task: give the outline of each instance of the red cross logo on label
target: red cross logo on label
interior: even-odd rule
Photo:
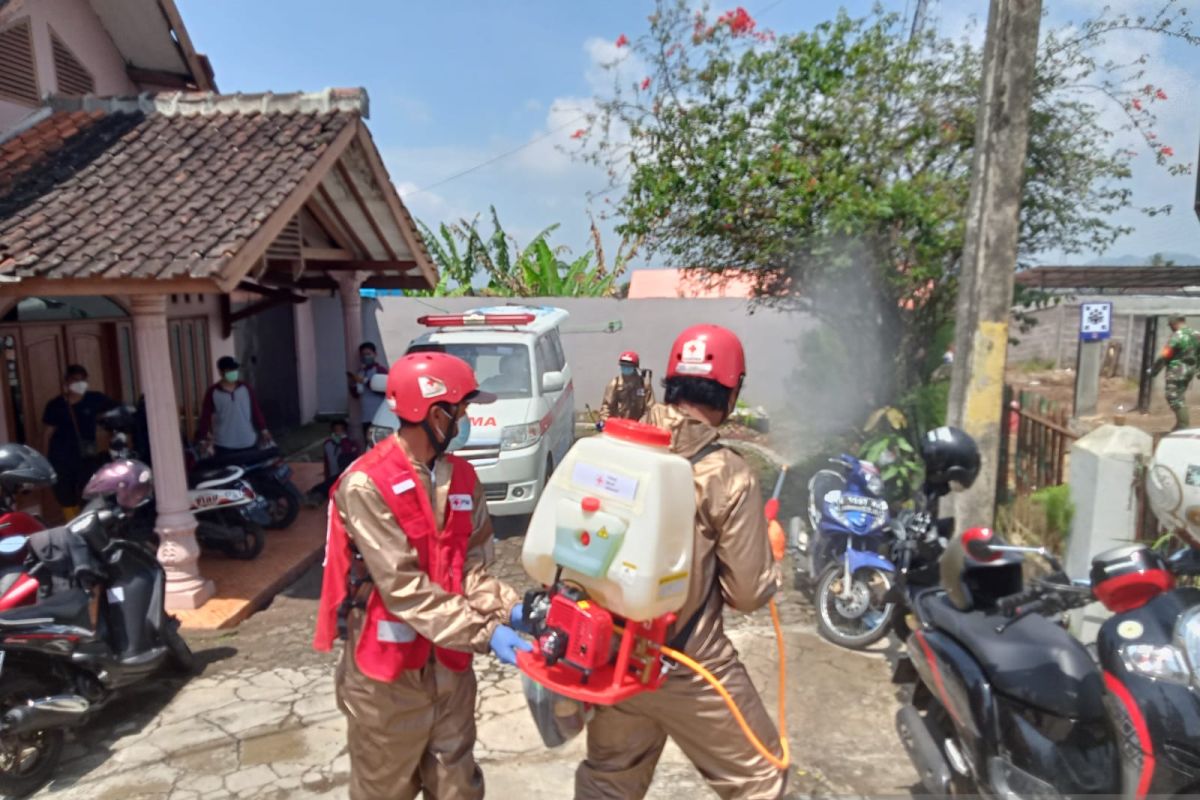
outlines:
[[[446,394],[447,390],[445,384],[441,381],[435,378],[428,376],[420,376],[418,379],[419,388],[423,398],[431,398],[440,396]]]
[[[706,341],[699,339],[695,339],[686,343],[683,348],[683,361],[688,362],[701,362],[705,360],[706,354]]]

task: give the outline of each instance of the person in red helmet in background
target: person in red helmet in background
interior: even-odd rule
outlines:
[[[619,358],[620,374],[610,381],[606,388],[600,408],[597,428],[602,430],[604,421],[611,417],[639,420],[656,404],[651,383],[651,372],[640,370],[640,358],[635,351],[624,351]]]
[[[735,700],[758,739],[779,753],[779,735],[723,627],[723,610],[728,606],[746,613],[764,607],[782,582],[770,545],[762,495],[754,472],[740,456],[719,444],[718,427],[734,409],[745,374],[744,351],[737,336],[716,325],[697,325],[684,330],[673,344],[664,385],[664,403],[651,408],[645,421],[672,432],[672,451],[692,461],[697,503],[694,525],[695,542],[687,598],[669,635],[668,644],[692,657],[717,676]],[[676,667],[658,691],[643,693],[615,706],[598,706],[587,728],[587,756],[576,772],[576,800],[644,798],[668,736],[680,747],[720,797],[760,800],[782,797],[787,777],[756,752],[716,691],[692,671]]]
[[[347,641],[335,678],[338,706],[348,718],[348,748],[351,764],[349,795],[352,800],[394,800],[413,797],[469,799],[484,797],[483,776],[474,758],[476,685],[471,654],[492,651],[505,663],[515,663],[515,651],[531,648],[508,624],[520,599],[514,590],[488,574],[494,536],[481,485],[471,464],[449,453],[469,432],[468,403],[489,403],[496,398],[479,391],[475,375],[466,361],[445,353],[423,352],[405,356],[390,369],[385,400],[401,421],[400,430],[353,463],[333,487],[324,577],[313,647],[328,651],[337,637]]]

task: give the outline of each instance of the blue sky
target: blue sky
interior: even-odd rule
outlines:
[[[651,0],[344,0],[336,5],[320,0],[178,0],[196,48],[210,56],[221,91],[313,91],[329,86],[365,86],[372,100],[369,127],[408,206],[428,224],[484,212],[494,203],[506,228],[523,241],[550,223],[562,223],[553,240],[579,253],[589,248],[586,192],[604,188],[604,175],[565,156],[556,147],[566,142],[583,103],[609,82],[597,65],[611,56],[611,42],[622,32],[632,37],[646,29]],[[1192,211],[1195,177],[1170,178],[1144,153],[1135,161],[1134,205],[1175,204],[1172,216],[1149,219],[1130,211],[1121,220],[1138,228],[1108,253],[1144,255],[1159,251],[1200,253],[1200,223]],[[1148,37],[1130,38],[1108,44],[1106,55],[1126,56],[1149,52],[1155,80],[1171,97],[1160,115],[1160,137],[1191,161],[1200,143],[1200,49]],[[781,32],[797,31],[831,15],[833,6],[808,0],[741,0],[760,25]],[[985,0],[928,0],[942,33],[958,35],[978,13],[974,36],[982,36]],[[1100,10],[1102,0],[1044,0],[1051,25]],[[1160,0],[1108,0],[1108,5],[1135,11],[1160,7]],[[523,149],[457,179],[445,179],[518,147]],[[866,13],[875,0],[854,0],[843,5],[853,14]],[[884,0],[884,6],[904,13],[916,0]],[[614,251],[618,241],[610,230],[605,237],[606,250]]]

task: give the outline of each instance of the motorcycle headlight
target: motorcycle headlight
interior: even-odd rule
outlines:
[[[1129,644],[1121,647],[1119,653],[1127,670],[1150,678],[1188,685],[1190,678],[1190,671],[1181,650],[1171,645]]]
[[[1177,623],[1175,633],[1178,649],[1182,650],[1191,674],[1200,686],[1200,607],[1194,607],[1183,614]]]
[[[520,449],[535,446],[541,439],[541,427],[539,423],[513,425],[503,427],[501,433],[501,451]]]
[[[877,474],[870,474],[866,482],[866,488],[869,493],[878,498],[883,498],[885,491],[885,487],[882,478]]]

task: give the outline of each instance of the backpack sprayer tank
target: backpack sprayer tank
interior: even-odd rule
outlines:
[[[613,704],[661,685],[664,673],[660,648],[687,595],[693,550],[695,502],[691,463],[669,451],[670,432],[628,420],[610,419],[601,435],[580,440],[570,450],[549,481],[535,509],[525,539],[522,556],[524,569],[545,588],[531,592],[524,599],[527,618],[538,645],[533,652],[518,654],[518,665],[529,678],[560,695],[591,704]]]

